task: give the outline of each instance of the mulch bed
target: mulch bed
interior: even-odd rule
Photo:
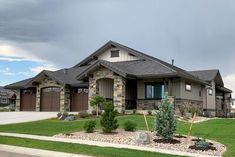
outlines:
[[[93,133],[77,132],[70,134],[61,134],[55,135],[55,137],[66,138],[84,140],[96,141],[101,142],[109,143],[122,144],[138,146],[143,147],[147,147],[161,149],[176,151],[180,151],[184,152],[195,153],[203,155],[221,156],[225,152],[226,148],[225,146],[217,142],[208,140],[206,141],[210,144],[209,148],[203,151],[195,147],[195,143],[199,140],[198,139],[194,137],[190,137],[179,135],[175,135],[173,139],[174,140],[165,140],[158,136],[157,137],[155,133],[149,133],[150,137],[150,144],[145,145],[141,145],[137,144],[136,140],[137,134],[139,132],[127,132],[123,130],[119,129],[114,132],[115,133],[108,134],[104,134],[101,130],[97,130]]]

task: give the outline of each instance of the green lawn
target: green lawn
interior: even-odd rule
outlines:
[[[150,157],[178,157],[174,155],[169,155],[165,154],[157,153],[142,151],[127,149],[123,149],[107,147],[89,146],[88,145],[76,144],[69,143],[57,142],[46,141],[36,140],[21,138],[8,137],[0,136],[0,143],[3,144],[19,146],[42,149],[55,151],[71,153],[78,154],[89,155],[99,157],[134,157],[132,156],[139,157],[145,157],[143,156]]]
[[[87,119],[85,119],[69,122],[60,121],[55,119],[51,119],[49,120],[45,120],[33,122],[24,123],[7,125],[0,125],[0,132],[11,132],[29,134],[42,135],[49,136],[54,135],[60,133],[69,133],[82,130],[82,126]],[[235,152],[235,120],[229,119],[219,119],[215,120],[212,120],[205,122],[193,125],[192,135],[202,137],[218,141],[226,145],[229,150],[225,153],[226,157],[230,157],[234,156]],[[128,116],[122,116],[118,117],[120,128],[126,120],[132,120],[137,122],[138,129],[146,129],[144,120],[143,116],[139,115],[132,115]],[[189,123],[180,122],[178,121],[177,129],[177,133],[183,134],[187,134],[189,127]],[[150,116],[147,117],[149,125],[152,130],[153,122],[153,118]],[[4,140],[0,140],[1,144]],[[97,128],[100,128],[99,124]],[[98,123],[98,118],[97,121]]]

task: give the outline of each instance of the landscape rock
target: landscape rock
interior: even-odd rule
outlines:
[[[65,118],[64,121],[71,121],[75,120],[75,117],[73,116],[69,116]]]
[[[150,137],[149,133],[145,132],[138,132],[136,138],[136,143],[140,145],[145,145],[150,144]]]

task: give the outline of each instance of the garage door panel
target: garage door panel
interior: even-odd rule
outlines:
[[[71,106],[70,110],[73,111],[84,111],[88,109],[88,89],[84,88],[76,88],[72,90],[72,99]]]
[[[23,111],[35,111],[36,109],[36,89],[30,88],[32,89],[26,89],[21,91],[21,95],[20,110]]]
[[[58,111],[56,112],[60,111],[60,88],[56,87],[50,87],[42,89],[41,94],[41,111]]]

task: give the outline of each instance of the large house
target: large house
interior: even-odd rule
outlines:
[[[15,93],[13,91],[5,89],[2,87],[0,87],[0,107],[3,106],[7,106],[11,104],[15,104]]]
[[[90,112],[94,109],[89,104],[89,100],[96,95],[102,95],[107,99],[112,101],[116,109],[120,112],[124,110],[132,110],[143,111],[152,110],[157,108],[165,92],[169,94],[174,101],[175,108],[177,113],[183,108],[187,109],[193,107],[197,109],[202,113],[209,113],[213,116],[227,116],[230,111],[230,103],[232,91],[225,87],[221,76],[219,70],[187,71],[173,65],[113,41],[109,41],[104,45],[72,68],[57,70],[59,71],[43,71],[34,77],[8,85],[6,88],[13,89],[17,91],[16,107],[18,111],[66,111],[77,112],[86,110]]]

